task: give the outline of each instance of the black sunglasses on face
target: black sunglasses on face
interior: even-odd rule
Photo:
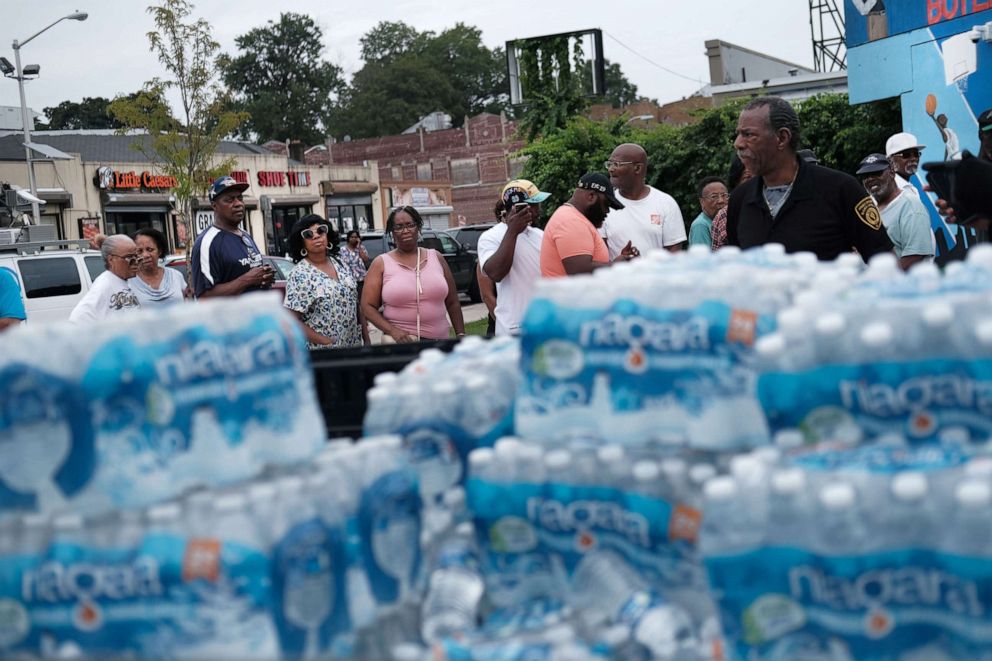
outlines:
[[[301,235],[304,239],[311,240],[318,236],[324,236],[328,233],[328,229],[326,225],[321,225],[314,229],[306,229],[301,232]]]

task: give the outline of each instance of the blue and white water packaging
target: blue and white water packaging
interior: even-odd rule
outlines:
[[[23,510],[94,512],[114,508],[135,508],[173,497],[191,486],[225,483],[251,476],[267,463],[288,463],[314,454],[324,441],[324,428],[302,332],[275,296],[255,295],[237,299],[135,312],[118,320],[93,324],[84,334],[71,324],[26,329],[12,336],[0,361],[0,445],[4,456],[0,470],[0,512]]]

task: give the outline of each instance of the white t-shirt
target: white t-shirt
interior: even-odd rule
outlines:
[[[138,299],[128,285],[127,281],[120,278],[111,271],[107,270],[97,277],[87,293],[77,304],[70,314],[69,321],[76,323],[83,323],[96,320],[100,320],[127,310],[136,309],[140,307]]]
[[[607,243],[611,261],[616,258],[629,240],[642,254],[651,249],[662,248],[683,242],[687,239],[683,216],[677,203],[671,196],[650,186],[649,195],[639,200],[627,200],[617,190],[616,197],[626,207],[622,210],[611,210],[604,223],[602,234]]]
[[[543,231],[533,227],[529,227],[517,236],[513,262],[509,271],[502,281],[496,283],[497,295],[497,302],[495,310],[497,336],[519,334],[522,320],[541,275],[540,259]],[[497,251],[507,231],[506,223],[501,222],[485,232],[479,238],[477,246],[479,262],[483,266]]]
[[[919,191],[912,183],[897,173],[894,176],[896,185],[900,188],[901,191],[908,192],[919,197]]]

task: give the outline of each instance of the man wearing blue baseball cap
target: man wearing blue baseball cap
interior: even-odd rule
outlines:
[[[243,222],[246,213],[242,194],[249,184],[240,183],[228,175],[214,181],[209,192],[209,199],[214,212],[214,222],[197,237],[192,252],[190,268],[191,279],[194,295],[198,298],[239,295],[246,292],[270,288],[276,273],[263,263],[261,252],[250,235],[238,226]]]
[[[860,163],[856,173],[867,191],[873,198],[879,210],[882,222],[892,243],[901,268],[907,270],[917,262],[933,259],[934,251],[934,237],[931,230],[929,216],[918,195],[900,189],[895,179],[896,175],[890,159],[884,154],[874,153],[865,157]]]

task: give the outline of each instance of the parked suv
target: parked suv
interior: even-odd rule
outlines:
[[[10,270],[20,282],[28,323],[66,320],[77,303],[88,291],[92,283],[105,269],[104,259],[99,251],[87,249],[88,240],[53,240],[37,242],[19,242],[0,246],[0,267]]]
[[[477,253],[477,247],[480,235],[493,227],[495,224],[494,222],[476,224],[454,227],[447,230],[462,246],[471,251]]]
[[[447,231],[424,228],[421,232],[419,246],[436,250],[443,255],[452,273],[457,288],[460,293],[466,293],[473,303],[482,301],[476,274],[477,254],[465,247]],[[391,235],[381,232],[362,232],[363,245],[371,259],[394,248]]]

